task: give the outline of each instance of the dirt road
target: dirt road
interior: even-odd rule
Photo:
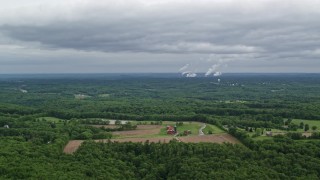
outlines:
[[[203,130],[204,128],[205,130],[206,124],[204,123],[199,130],[199,136],[203,136],[204,135]]]

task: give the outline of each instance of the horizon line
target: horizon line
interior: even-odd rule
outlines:
[[[0,73],[0,75],[78,75],[85,74],[89,75],[100,74],[140,74],[182,74],[179,72],[110,72],[88,72],[84,73],[80,72],[66,73],[60,72],[62,73]],[[224,74],[320,74],[320,72],[227,72],[225,73],[221,73]],[[195,73],[198,74],[205,74],[205,72],[200,72],[202,73]]]

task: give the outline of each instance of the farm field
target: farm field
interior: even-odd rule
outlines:
[[[204,134],[209,134],[210,131],[212,134],[217,134],[224,133],[225,131],[221,129],[214,125],[208,124],[206,124],[206,126],[203,130]]]
[[[257,133],[253,132],[249,132],[248,135],[252,137],[253,140],[259,140],[272,139],[273,136],[280,135],[284,135],[288,133],[302,133],[302,135],[307,137],[311,136],[311,135],[313,131],[310,130],[306,132],[303,131],[303,129],[299,129],[296,131],[290,131],[278,129],[271,129],[270,133],[271,132],[272,132],[272,136],[268,136],[267,137],[266,132],[264,129],[264,133],[259,136],[254,137],[254,135]]]
[[[289,133],[300,133],[303,135],[301,136],[309,137],[314,133],[320,132],[320,128],[319,130],[320,125],[320,121],[318,120],[311,120],[297,119],[293,119],[291,123],[297,126],[300,126],[300,124],[302,121],[304,125],[308,124],[309,126],[309,130],[305,131],[305,129],[303,128],[298,127],[296,130],[287,130],[283,129],[269,128],[272,130],[269,132],[272,132],[272,136],[266,136],[266,132],[267,132],[265,128],[263,132],[261,135],[257,136],[255,136],[256,132],[255,131],[251,132],[246,132],[252,139],[256,141],[259,140],[272,139],[272,137],[273,136],[278,135],[285,135]],[[244,131],[245,133],[245,130],[241,128],[239,128],[240,131]],[[312,129],[312,127],[316,127],[316,130]],[[261,132],[261,127],[260,130]]]
[[[159,138],[129,138],[115,139],[111,139],[93,140],[96,142],[103,142],[105,143],[109,141],[114,142],[121,142],[119,143],[126,142],[133,142],[137,143],[140,142],[142,143],[147,141],[156,143],[159,142],[163,143],[167,143],[174,139],[173,137],[161,137],[163,138],[157,137]],[[85,140],[72,140],[68,142],[68,143],[64,148],[63,152],[67,154],[71,154],[75,152],[80,146],[84,141]]]
[[[119,131],[112,132],[112,134],[114,137],[115,138],[120,138],[137,137],[143,137],[150,136],[159,135],[160,132],[162,128],[163,130],[163,126],[159,125],[137,125],[137,128],[135,130]]]
[[[176,140],[180,142],[189,143],[198,143],[202,142],[213,143],[230,143],[234,144],[241,143],[237,139],[221,130],[217,127],[213,125],[207,124],[206,129],[215,132],[211,135],[205,135],[199,136],[199,129],[203,123],[195,122],[183,122],[183,125],[177,126],[177,132],[183,132],[189,130],[191,131],[191,134],[187,136],[178,136],[170,135],[166,134],[166,128],[169,124],[173,126],[176,124],[173,122],[164,121],[162,125],[137,125],[137,128],[135,130],[117,131],[112,132],[112,139],[107,139],[95,140],[95,142],[109,142],[107,141],[116,142],[140,142],[142,143],[147,141],[157,143],[157,142],[166,143],[170,142],[172,140]],[[64,147],[64,152],[68,154],[75,152],[84,141],[82,140],[72,140]],[[102,125],[106,128],[116,128],[116,125]],[[102,127],[101,125],[92,125],[98,127]],[[131,121],[134,125],[135,121]]]
[[[180,142],[189,143],[203,143],[201,142],[210,143],[216,143],[220,144],[223,143],[240,144],[240,143],[237,139],[230,135],[226,133],[223,134],[208,135],[200,136],[190,136],[174,138],[173,136],[169,137],[170,136],[164,137],[154,137],[146,138],[148,137],[143,138],[139,138],[135,137],[131,138],[122,138],[114,139],[106,140],[108,139],[96,140],[93,141],[97,142],[103,142],[105,143],[109,141],[114,142],[120,142],[120,143],[124,142],[128,142],[143,143],[147,141],[155,143],[161,142],[159,143],[169,143],[170,141],[175,139]],[[72,140],[68,142],[68,143],[64,148],[63,152],[67,154],[71,154],[75,152],[81,145],[84,141],[85,140]]]
[[[118,131],[112,132],[114,138],[118,139],[132,137],[156,137],[171,136],[173,135],[168,135],[166,129],[167,126],[175,126],[175,122],[165,121],[161,125],[139,124],[135,130],[122,131]],[[185,131],[189,131],[192,133],[187,136],[198,136],[199,134],[199,130],[203,124],[204,123],[196,122],[183,122],[182,126],[181,124],[176,126],[178,133],[182,133]],[[207,131],[210,130],[212,131],[212,134],[218,134],[225,133],[225,132],[216,126],[210,124],[206,124],[206,128],[204,129],[205,134],[208,134]],[[115,125],[106,125],[102,127],[109,128],[114,128],[117,126]],[[129,121],[133,124],[137,124],[137,122],[135,121]]]
[[[286,135],[288,133],[300,133],[303,135],[301,136],[309,137],[311,136],[313,132],[317,132],[319,130],[314,131],[312,130],[308,130],[306,133],[303,129],[299,129],[296,131],[291,131],[276,129],[271,129],[272,135],[272,136],[267,136],[265,131],[262,135],[255,137],[254,136],[255,132],[252,132],[248,133],[252,138],[254,140],[259,140],[272,139],[273,137],[273,136],[278,135]]]
[[[217,143],[221,144],[222,143],[226,143],[239,144],[240,142],[235,138],[229,134],[225,133],[221,134],[208,135],[198,136],[194,136],[178,137],[178,138],[181,142],[190,143],[208,142],[209,143]]]
[[[183,125],[181,126],[177,126],[177,131],[179,132],[183,132],[188,130],[191,131],[191,135],[198,135],[199,128],[201,127],[202,123],[196,122],[183,122]],[[167,135],[166,129],[165,127],[169,125],[174,126],[175,124],[176,123],[172,122],[165,121],[164,123],[163,121],[164,128],[161,129],[160,135]]]

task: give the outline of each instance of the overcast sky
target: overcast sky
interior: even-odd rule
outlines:
[[[107,0],[30,0],[26,1],[16,0],[0,0],[0,74],[7,73],[65,73],[156,72],[179,72],[180,68],[193,72],[206,72],[214,65],[218,65],[217,71],[226,72],[315,72],[320,73],[320,0],[189,0],[119,0],[115,1]]]

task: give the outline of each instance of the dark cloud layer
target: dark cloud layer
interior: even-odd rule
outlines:
[[[307,71],[308,67],[319,65],[320,51],[320,20],[319,1],[302,1],[241,1],[229,0],[224,2],[218,1],[200,0],[202,1],[136,1],[112,3],[108,1],[74,1],[66,7],[63,2],[54,3],[35,1],[35,5],[23,7],[18,4],[10,3],[5,17],[0,20],[0,32],[4,38],[0,43],[4,45],[13,44],[32,48],[43,49],[52,53],[58,50],[66,50],[109,53],[122,53],[125,57],[121,60],[130,59],[131,53],[146,53],[157,56],[159,54],[182,54],[197,54],[201,56],[211,56],[228,61],[243,61],[245,67],[246,61],[260,63],[264,61],[272,62],[277,61],[283,68],[290,67],[289,63],[298,64]],[[20,12],[16,15],[10,11],[26,9],[26,13]],[[175,56],[172,60],[181,63],[181,58]],[[147,62],[138,62],[142,64]]]

